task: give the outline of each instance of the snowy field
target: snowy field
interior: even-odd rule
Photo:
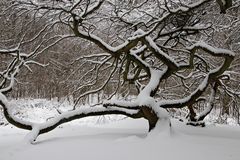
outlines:
[[[172,120],[172,131],[167,130],[157,135],[147,136],[147,124],[145,120],[138,120],[124,119],[124,120],[98,125],[91,123],[86,124],[76,121],[73,123],[69,123],[62,126],[49,133],[40,136],[37,140],[35,144],[28,144],[24,141],[24,137],[29,132],[18,129],[9,125],[0,127],[0,160],[193,160],[240,160],[240,127],[228,126],[217,126],[211,125],[204,128],[198,128],[184,125],[184,124],[175,120]]]

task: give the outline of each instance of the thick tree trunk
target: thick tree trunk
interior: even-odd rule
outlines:
[[[156,124],[159,119],[158,117],[154,112],[154,111],[147,107],[143,107],[142,109],[143,115],[144,113],[144,118],[148,120],[149,128],[149,132],[155,128]]]
[[[196,119],[195,116],[196,118],[196,114],[192,105],[190,105],[189,107],[188,105],[189,112],[188,117],[190,121],[194,121],[195,123]]]

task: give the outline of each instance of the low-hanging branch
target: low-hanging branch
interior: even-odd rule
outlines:
[[[35,141],[38,135],[49,132],[62,124],[73,120],[91,116],[96,116],[118,114],[133,118],[145,118],[148,122],[150,131],[157,128],[156,125],[160,122],[165,122],[169,125],[169,116],[166,108],[179,108],[188,107],[194,113],[191,107],[206,93],[210,84],[214,85],[211,97],[207,103],[207,107],[206,111],[198,116],[194,115],[197,121],[203,120],[212,109],[219,79],[230,66],[235,56],[233,52],[223,49],[217,49],[202,42],[194,43],[189,47],[185,47],[193,42],[187,39],[193,37],[201,31],[207,29],[212,26],[206,25],[200,25],[200,20],[198,16],[203,14],[197,13],[199,8],[208,3],[210,4],[211,0],[202,0],[194,3],[178,4],[178,7],[168,6],[168,1],[164,1],[164,5],[156,5],[159,11],[159,14],[148,8],[148,3],[153,5],[156,1],[145,1],[139,5],[135,5],[131,8],[121,6],[117,6],[117,2],[112,2],[101,0],[92,1],[90,0],[83,0],[76,3],[72,3],[67,1],[62,1],[49,4],[50,1],[12,0],[12,2],[17,2],[14,6],[31,11],[33,19],[37,17],[45,18],[48,25],[42,26],[39,31],[32,38],[26,39],[28,33],[24,34],[18,48],[4,50],[0,50],[1,54],[9,55],[13,57],[5,71],[1,72],[0,100],[0,104],[3,108],[4,114],[8,122],[22,129],[31,130],[30,137],[31,142]],[[102,54],[81,55],[71,63],[79,63],[88,64],[92,67],[87,68],[85,73],[78,80],[82,82],[82,86],[77,86],[74,93],[80,92],[85,88],[92,89],[81,94],[76,98],[77,102],[83,97],[94,93],[98,93],[104,90],[109,83],[117,81],[118,85],[111,96],[116,95],[120,87],[121,82],[129,82],[136,85],[139,92],[134,100],[121,100],[111,99],[103,102],[102,106],[83,108],[74,108],[74,110],[62,113],[42,124],[27,122],[15,117],[11,114],[9,103],[5,94],[12,90],[17,75],[22,67],[30,62],[34,58],[41,55],[50,48],[69,38],[83,39],[94,44],[100,49]],[[189,94],[183,98],[179,99],[165,99],[157,98],[157,95],[161,95],[161,85],[163,81],[167,81],[171,78],[180,77],[184,77],[182,73],[187,73],[188,78],[181,78],[182,81],[192,78],[195,73],[200,73],[203,80],[197,83],[194,87],[186,86],[184,82],[179,83],[189,90]],[[200,51],[216,58],[223,59],[222,64],[214,69],[205,59],[198,55]],[[29,54],[23,54],[19,50],[24,48],[26,44],[36,41],[37,44]],[[59,25],[65,29],[62,34],[50,34],[53,29],[53,28]],[[189,19],[184,23],[172,23],[186,15]],[[206,68],[203,73],[197,66],[199,61],[202,61]],[[101,84],[97,84],[100,76],[105,77]],[[106,20],[111,27],[102,25]],[[117,30],[122,27],[126,29],[126,34],[121,30]],[[106,30],[110,33],[107,38],[105,37]],[[77,72],[73,71],[68,79]],[[115,45],[110,44],[114,39]],[[115,19],[121,22],[116,24]],[[120,11],[116,12],[117,7]],[[110,34],[113,34],[112,39]]]

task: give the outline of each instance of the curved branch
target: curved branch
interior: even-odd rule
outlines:
[[[73,111],[69,111],[61,114],[55,117],[44,123],[39,124],[35,123],[26,122],[19,119],[13,117],[9,112],[8,106],[8,102],[5,96],[1,93],[0,94],[0,105],[2,106],[4,110],[4,114],[9,123],[19,128],[28,130],[32,130],[32,131],[29,136],[30,140],[30,143],[31,142],[35,141],[37,137],[41,134],[43,134],[51,131],[61,124],[69,122],[73,120],[91,116],[112,115],[120,114],[134,119],[143,117],[143,116],[140,110],[132,110],[120,108],[113,107],[109,108],[99,107],[81,108]]]
[[[193,54],[199,49],[200,49],[208,53],[213,56],[218,57],[223,57],[224,59],[224,61],[222,65],[218,68],[211,70],[206,76],[202,82],[194,92],[190,95],[182,99],[176,100],[167,100],[161,101],[159,102],[159,106],[165,108],[181,108],[187,106],[191,106],[194,102],[195,104],[196,99],[200,97],[206,89],[211,82],[214,82],[219,78],[217,77],[224,73],[224,71],[228,69],[230,65],[234,58],[235,54],[232,52],[228,50],[222,49],[216,49],[204,43],[198,43],[194,45],[188,48]]]

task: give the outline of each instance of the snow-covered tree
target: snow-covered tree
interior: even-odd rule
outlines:
[[[240,18],[240,1],[233,1],[234,5],[228,9],[226,14],[217,14],[220,12],[215,8],[219,6],[211,6],[207,9],[212,11],[207,13],[206,19],[211,19],[212,26],[212,30],[210,30],[206,33],[209,35],[207,42],[214,46],[220,47],[220,46],[231,50],[236,53],[235,58],[231,66],[225,74],[226,79],[221,81],[221,86],[219,86],[216,101],[216,107],[220,109],[219,117],[219,121],[226,123],[226,117],[232,117],[239,121],[239,82],[239,66],[238,68],[239,60],[239,40]]]
[[[76,88],[74,92],[85,90],[78,97],[72,111],[62,113],[43,124],[37,124],[23,121],[11,115],[8,102],[4,93],[12,88],[19,67],[15,66],[16,70],[7,69],[8,75],[1,74],[4,80],[5,76],[12,82],[2,86],[0,93],[0,102],[4,109],[5,116],[9,122],[20,128],[32,130],[30,140],[35,140],[39,134],[49,132],[61,124],[72,120],[90,116],[95,116],[111,114],[121,114],[133,118],[145,118],[149,124],[149,131],[156,130],[162,127],[171,127],[167,109],[188,107],[190,111],[190,124],[197,124],[203,120],[213,107],[217,90],[223,80],[227,77],[225,73],[233,61],[235,54],[229,50],[216,48],[204,42],[205,38],[204,31],[211,28],[209,21],[204,21],[205,7],[213,4],[212,0],[188,1],[153,0],[133,1],[93,0],[12,0],[7,7],[3,10],[3,14],[10,10],[17,11],[18,15],[27,14],[33,18],[33,22],[43,18],[47,22],[37,34],[31,38],[27,36],[22,37],[20,43],[41,39],[41,43],[33,46],[34,51],[23,55],[28,59],[32,55],[37,56],[64,39],[69,38],[78,41],[85,40],[99,48],[100,52],[91,52],[89,47],[89,53],[79,53],[79,57],[71,63],[80,63],[83,68],[88,64],[89,68],[80,76],[81,85]],[[98,106],[85,108],[77,106],[80,99],[87,95],[104,91],[108,85],[114,86],[111,94]],[[135,86],[136,98],[129,100],[116,98],[125,84],[129,84],[129,91]],[[193,110],[193,105],[203,100],[205,104],[205,110],[197,115]],[[15,51],[11,52],[20,66],[25,63],[21,54]],[[61,34],[52,34],[52,31],[65,29]],[[6,53],[4,49],[1,53]]]

